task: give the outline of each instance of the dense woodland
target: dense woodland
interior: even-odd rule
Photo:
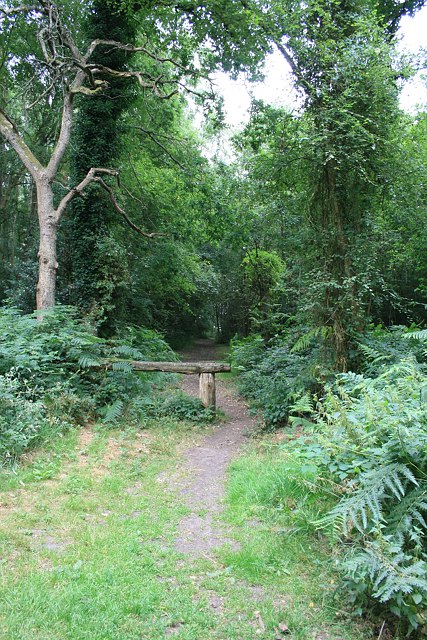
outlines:
[[[107,425],[138,421],[142,416],[203,415],[203,409],[182,399],[170,403],[158,399],[150,377],[132,374],[129,360],[175,360],[174,350],[201,335],[231,345],[230,356],[240,391],[258,412],[263,431],[286,430],[292,465],[284,471],[320,505],[311,526],[340,555],[341,591],[357,612],[386,620],[396,637],[424,635],[427,623],[427,385],[426,370],[427,248],[427,111],[409,115],[399,108],[399,93],[405,82],[426,65],[425,50],[412,60],[397,53],[397,33],[402,16],[416,14],[424,0],[207,0],[203,1],[41,0],[27,5],[7,0],[0,1],[0,300],[0,456],[5,469],[15,469],[23,452],[92,419]],[[301,106],[293,111],[253,100],[249,122],[231,137],[224,123],[223,105],[210,76],[219,70],[260,79],[267,53],[277,49],[290,66]],[[194,112],[203,113],[203,125],[195,126]],[[157,375],[157,388],[167,384],[167,378]]]

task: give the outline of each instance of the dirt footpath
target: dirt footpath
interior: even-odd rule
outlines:
[[[176,542],[176,549],[193,557],[208,556],[212,550],[228,543],[235,547],[232,541],[227,537],[227,531],[218,518],[223,510],[226,470],[231,461],[245,442],[247,435],[255,426],[255,420],[248,415],[246,404],[216,376],[217,408],[223,411],[228,419],[215,428],[215,432],[184,453],[183,463],[189,479],[178,482],[178,489],[184,501],[191,509],[191,513],[181,521]],[[198,340],[191,349],[180,354],[183,361],[211,361],[220,360],[220,349],[210,340]],[[186,375],[182,383],[182,390],[192,396],[198,397],[198,375]]]

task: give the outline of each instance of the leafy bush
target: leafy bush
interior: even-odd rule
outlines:
[[[294,336],[288,334],[284,336],[278,336],[266,343],[260,335],[252,335],[240,341],[233,339],[231,353],[233,367],[241,371],[238,382],[240,392],[252,401],[254,407],[262,413],[267,428],[275,428],[284,424],[288,421],[290,409],[295,403],[300,398],[306,393],[307,389],[315,390],[318,384],[315,377],[316,370],[312,364],[313,360],[313,350],[306,350],[302,353],[292,352],[292,347],[295,342]]]
[[[165,375],[160,373],[134,374],[128,360],[148,360],[156,358],[175,359],[175,355],[159,334],[145,329],[133,328],[127,329],[125,338],[107,341],[96,336],[93,327],[84,320],[78,318],[76,310],[70,307],[57,307],[46,312],[40,323],[34,314],[23,314],[13,308],[1,308],[0,313],[0,374],[2,381],[0,388],[0,401],[3,411],[0,433],[0,459],[8,461],[17,457],[25,448],[38,442],[42,434],[60,429],[59,424],[67,425],[71,422],[99,418],[108,423],[116,422],[120,414],[131,407],[136,399],[150,394],[154,383],[164,380]]]
[[[126,344],[137,350],[143,355],[143,359],[149,361],[157,360],[162,361],[178,361],[177,355],[158,332],[144,327],[128,326],[122,333],[121,337]]]
[[[67,423],[55,417],[49,417],[45,407],[42,402],[28,399],[24,390],[20,388],[19,381],[9,376],[0,376],[0,459],[8,463],[13,463],[24,450],[37,443],[47,434],[59,433],[68,427]]]
[[[300,495],[296,508],[300,515],[296,520],[299,531],[303,520],[325,533],[343,554],[338,564],[343,576],[343,587],[359,614],[369,608],[395,621],[395,637],[423,635],[427,628],[427,382],[425,362],[426,332],[400,327],[387,331],[381,327],[374,327],[360,342],[359,348],[364,360],[361,364],[362,373],[341,374],[332,379],[327,371],[311,368],[311,361],[316,352],[306,335],[296,343],[289,333],[267,343],[258,335],[233,344],[233,358],[236,367],[240,368],[242,390],[264,414],[267,424],[275,426],[286,420],[304,426],[304,433],[296,438],[290,434],[271,473],[265,502],[274,509],[285,509],[290,496]],[[317,517],[305,507],[314,499],[319,508]],[[324,383],[316,388],[316,379]],[[271,481],[277,485],[273,491]]]
[[[186,420],[196,422],[209,422],[213,420],[215,413],[212,409],[204,407],[200,399],[189,396],[184,393],[179,391],[171,395],[168,393],[167,397],[163,398],[159,396],[144,399],[139,405],[141,413],[147,417],[152,417],[156,418],[160,417],[169,416],[173,417],[179,420]]]
[[[343,543],[346,557],[341,564],[346,586],[360,610],[373,603],[393,613],[399,621],[401,629],[411,633],[427,622],[427,545],[426,541],[427,487],[427,405],[424,398],[427,380],[423,366],[411,357],[396,364],[383,367],[381,375],[371,378],[351,373],[339,375],[335,385],[328,389],[314,416],[318,424],[318,432],[305,447],[298,443],[301,459],[315,465],[319,478],[327,477],[336,489],[338,500],[336,506],[318,522],[318,526]]]
[[[361,364],[360,368],[364,374],[372,377],[380,374],[383,370],[385,366],[397,363],[408,356],[408,352],[412,354],[419,363],[425,361],[423,343],[417,336],[422,335],[412,327],[396,326],[387,329],[380,325],[376,326],[371,326],[369,331],[360,340],[358,346],[360,353]]]

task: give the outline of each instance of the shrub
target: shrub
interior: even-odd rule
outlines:
[[[0,461],[9,464],[14,463],[23,451],[39,443],[45,436],[64,431],[70,425],[65,421],[53,416],[49,416],[45,406],[41,401],[35,401],[27,398],[25,391],[20,388],[18,380],[8,376],[0,376]]]
[[[41,323],[34,314],[23,314],[13,308],[1,308],[0,313],[0,374],[3,378],[3,385],[0,389],[0,400],[4,408],[0,434],[3,460],[14,458],[25,448],[34,444],[48,427],[52,432],[58,429],[57,423],[102,418],[106,423],[116,422],[120,414],[129,408],[136,399],[150,394],[155,381],[159,384],[165,377],[163,373],[135,374],[128,361],[133,359],[144,360],[159,358],[175,358],[170,348],[158,333],[140,328],[127,328],[124,339],[105,340],[95,336],[94,327],[78,317],[75,308],[59,306],[45,312]]]
[[[313,349],[310,348],[301,353],[292,352],[292,347],[295,342],[295,337],[290,334],[281,336],[277,336],[267,343],[258,335],[253,335],[240,341],[234,340],[232,344],[231,356],[234,367],[241,371],[238,382],[240,393],[251,400],[255,409],[259,410],[263,416],[266,428],[276,428],[287,423],[289,416],[290,409],[299,398],[303,397],[308,390],[315,391],[318,385],[315,375],[316,370],[313,364]]]
[[[406,358],[410,352],[419,363],[425,361],[424,354],[424,348],[421,340],[416,337],[421,334],[415,331],[413,327],[395,326],[387,329],[380,325],[371,326],[369,331],[359,340],[358,347],[360,354],[359,360],[361,364],[360,368],[363,373],[369,376],[373,377],[380,374],[383,370],[385,366],[397,363]]]
[[[212,409],[204,407],[200,399],[188,396],[184,393],[180,392],[174,394],[165,400],[161,408],[161,413],[165,415],[170,415],[182,420],[187,420],[196,422],[205,421],[211,421],[215,415]]]
[[[166,416],[170,416],[180,420],[186,420],[194,422],[211,422],[215,416],[215,412],[212,409],[204,407],[200,399],[189,396],[181,391],[172,394],[168,393],[167,397],[163,398],[159,396],[144,399],[139,403],[139,407],[142,414],[148,417],[156,418]]]
[[[303,448],[299,442],[300,457],[316,465],[319,479],[326,476],[338,487],[336,505],[317,525],[344,544],[345,558],[341,565],[346,587],[361,611],[368,605],[374,604],[394,614],[402,630],[410,634],[426,622],[427,606],[427,545],[426,540],[427,518],[427,405],[423,397],[427,379],[422,365],[411,357],[391,366],[383,366],[381,374],[375,377],[366,377],[352,373],[340,375],[317,407],[316,415],[319,433]]]

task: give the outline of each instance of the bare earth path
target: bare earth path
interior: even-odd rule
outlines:
[[[255,420],[248,415],[246,404],[217,377],[217,408],[226,414],[226,422],[216,427],[214,433],[184,453],[184,467],[188,474],[188,479],[178,482],[178,488],[185,503],[190,507],[191,511],[180,523],[175,547],[178,551],[189,554],[194,558],[209,554],[214,549],[228,543],[235,547],[217,517],[222,513],[226,470],[230,462],[245,442],[246,436],[255,426]],[[197,340],[191,349],[181,353],[182,359],[186,361],[220,360],[220,349],[210,340]],[[191,396],[198,396],[198,375],[186,375],[182,383],[182,389]]]

